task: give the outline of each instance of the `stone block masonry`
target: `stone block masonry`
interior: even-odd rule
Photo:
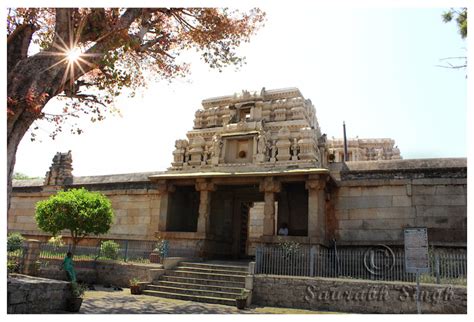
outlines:
[[[265,306],[270,306],[316,310],[357,313],[412,314],[417,313],[416,304],[416,285],[412,283],[368,281],[362,280],[336,279],[261,275],[255,275],[253,287],[253,304]],[[422,284],[420,296],[422,313],[428,314],[467,314],[467,287],[443,285]]]
[[[71,295],[70,283],[62,281],[16,274],[12,274],[7,281],[7,313],[12,314],[22,314],[55,313],[66,311],[67,300]]]
[[[108,260],[101,260],[99,261],[82,261],[76,262],[76,271],[78,281],[93,284],[108,284],[121,287],[129,287],[129,282],[132,278],[136,278],[144,282],[151,282],[159,277],[164,271],[163,266],[158,264],[147,264],[127,263]],[[67,281],[67,276],[64,270],[60,270],[62,261],[58,260],[48,260],[48,265],[38,271],[38,275],[42,277]]]
[[[378,243],[397,245],[403,245],[403,229],[409,227],[427,227],[430,244],[436,246],[446,246],[465,247],[467,226],[467,193],[466,164],[465,159],[426,159],[424,160],[410,160],[367,162],[347,162],[341,172],[341,180],[337,181],[337,189],[332,190],[334,210],[333,214],[328,214],[335,218],[329,232],[335,236],[340,246],[363,245]]]

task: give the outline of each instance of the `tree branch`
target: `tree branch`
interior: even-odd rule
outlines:
[[[19,26],[8,36],[7,41],[7,68],[9,73],[14,68],[17,63],[23,59],[27,58],[27,54],[32,37],[33,33],[36,31],[36,27],[32,24],[24,24]]]
[[[56,8],[55,21],[55,35],[53,43],[53,46],[63,48],[68,46],[72,43],[73,31],[72,15],[73,9],[71,8]]]

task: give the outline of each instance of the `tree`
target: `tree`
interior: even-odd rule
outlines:
[[[71,253],[75,253],[76,245],[85,237],[91,235],[97,235],[107,233],[112,225],[114,217],[113,211],[109,199],[100,193],[89,191],[83,188],[64,191],[60,191],[46,200],[40,201],[36,203],[36,208],[35,219],[39,228],[44,231],[56,236],[63,230],[69,230],[71,235],[73,245]]]
[[[453,18],[454,18],[458,27],[459,34],[460,34],[462,39],[466,39],[467,37],[467,8],[456,9],[452,8],[451,9],[447,11],[442,14],[443,21],[446,23],[451,22]]]
[[[442,18],[445,23],[451,22],[454,19],[457,25],[459,34],[460,34],[462,39],[467,39],[467,8],[456,9],[452,8],[450,10],[446,11],[442,14]],[[465,69],[467,66],[467,56],[461,56],[459,57],[449,57],[441,59],[441,61],[445,62],[445,65],[438,65],[439,67],[457,69]],[[460,60],[463,63],[459,63]]]
[[[19,172],[14,172],[12,178],[12,179],[17,180],[26,180],[35,179],[39,179],[39,177],[32,177],[23,173]]]
[[[257,8],[244,12],[235,10],[212,8],[110,8],[18,8],[7,10],[7,138],[8,208],[10,204],[11,184],[17,146],[36,120],[47,120],[57,125],[51,136],[55,137],[62,129],[62,121],[87,115],[93,122],[104,118],[104,111],[110,108],[114,98],[126,88],[130,89],[131,95],[149,79],[169,79],[184,75],[189,71],[188,64],[180,62],[176,59],[180,53],[190,50],[196,50],[210,67],[220,69],[226,66],[242,64],[242,58],[236,55],[236,50],[242,42],[247,42],[263,23],[264,13]],[[54,114],[43,110],[52,98],[65,102],[62,111]],[[83,130],[72,125],[71,132],[80,134]]]

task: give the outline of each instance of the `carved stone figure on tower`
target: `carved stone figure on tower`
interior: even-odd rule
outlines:
[[[213,138],[212,146],[212,150],[211,157],[220,157],[220,154],[222,143],[219,135],[214,135]]]
[[[260,154],[261,154],[265,155],[267,146],[266,142],[266,138],[261,132],[258,136],[258,146],[257,144],[258,150],[256,151]]]
[[[292,158],[290,158],[294,161],[298,160],[298,155],[297,157],[298,151],[298,143],[296,137],[295,139],[294,137],[293,142],[291,146],[292,154]]]

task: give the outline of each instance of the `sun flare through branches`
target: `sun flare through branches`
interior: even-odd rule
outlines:
[[[74,83],[77,78],[87,73],[87,71],[95,68],[96,66],[87,59],[89,58],[101,56],[101,54],[95,54],[87,53],[82,46],[79,45],[76,40],[71,40],[68,46],[63,39],[58,36],[59,42],[54,42],[53,47],[58,51],[46,51],[42,54],[50,56],[56,56],[60,59],[43,71],[43,72],[58,66],[65,65],[65,70],[62,78],[61,85],[63,86],[69,83],[69,90],[73,90]],[[85,66],[88,66],[87,70],[84,69]]]
[[[82,53],[80,49],[81,48],[76,47],[75,48],[71,48],[66,54],[67,55],[68,63],[72,63],[76,62],[79,58],[81,58]]]

